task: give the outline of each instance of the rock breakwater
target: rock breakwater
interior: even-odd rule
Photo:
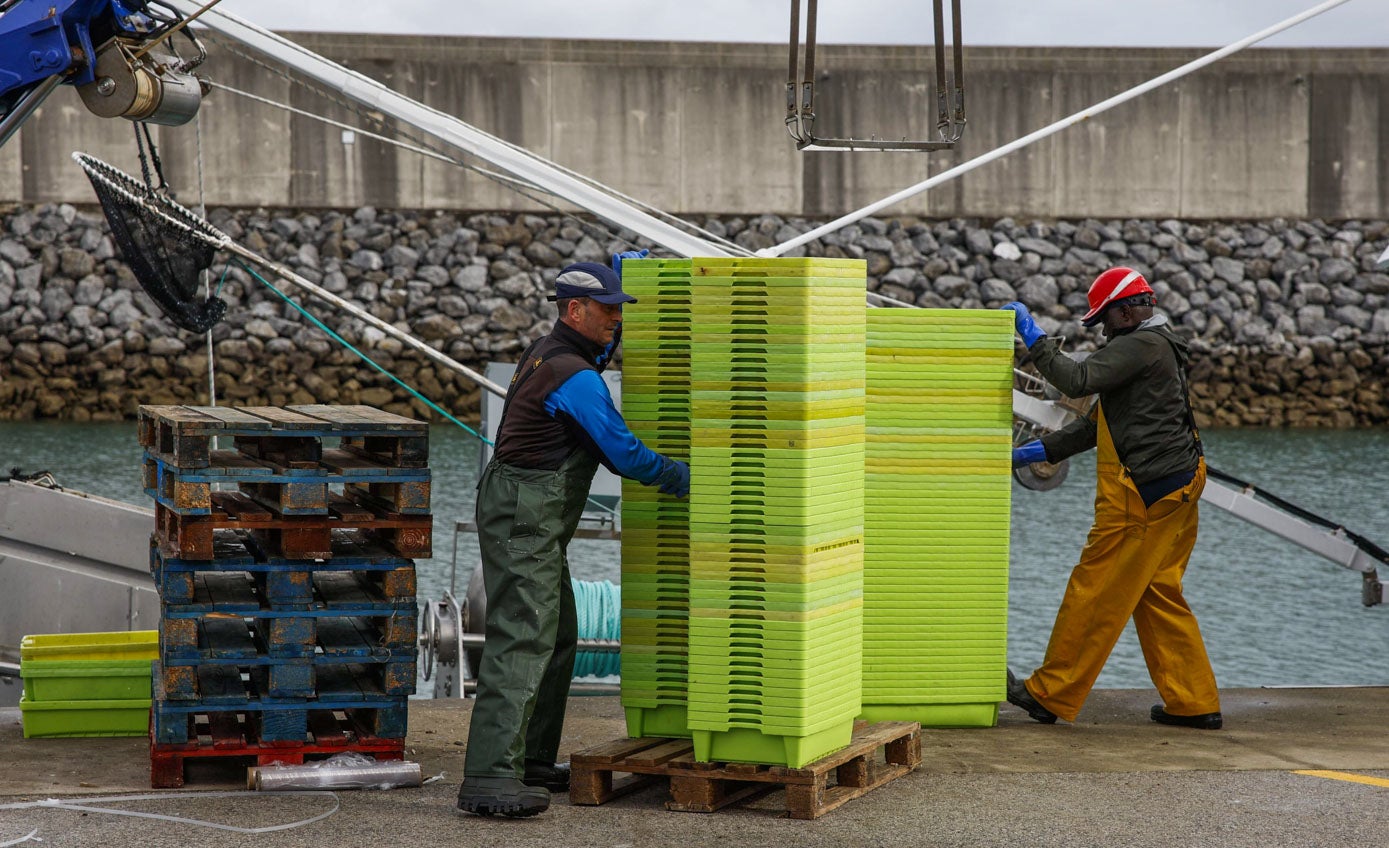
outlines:
[[[866,219],[807,245],[801,254],[865,259],[871,290],[889,300],[929,307],[991,308],[1016,299],[1029,304],[1048,333],[1065,335],[1072,350],[1092,349],[1099,338],[1077,323],[1093,275],[1117,263],[1140,268],[1158,292],[1159,306],[1193,345],[1193,401],[1202,425],[1353,428],[1389,424],[1389,275],[1374,268],[1389,242],[1389,222],[1109,220],[1062,221]],[[469,365],[512,360],[554,320],[554,307],[544,299],[556,270],[571,261],[601,261],[630,245],[566,216],[418,213],[364,208],[349,212],[213,211],[209,220],[240,242]],[[14,209],[0,217],[0,419],[130,419],[140,403],[206,404],[209,396],[208,339],[175,329],[139,287],[98,212],[65,205]],[[227,316],[211,333],[217,397],[222,404],[363,403],[417,416],[433,416],[426,406],[335,342],[237,264],[216,264],[209,283],[229,305]],[[300,301],[349,342],[455,415],[475,416],[479,394],[469,381],[431,363],[380,332],[312,300]],[[809,230],[816,222],[768,216],[711,217],[695,223],[744,247],[759,250]]]

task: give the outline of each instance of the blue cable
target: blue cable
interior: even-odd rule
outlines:
[[[609,581],[588,582],[571,579],[575,597],[579,638],[584,639],[618,640],[620,636],[621,591],[619,586]],[[620,655],[615,652],[580,651],[576,656],[573,676],[577,678],[590,676],[603,677],[619,676],[620,672]]]
[[[259,275],[255,270],[238,260],[240,266],[328,335],[380,373],[386,376],[408,392],[447,419],[488,445],[494,445],[491,441],[418,392],[348,342],[270,282]]]

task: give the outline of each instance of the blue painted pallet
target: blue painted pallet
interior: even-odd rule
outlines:
[[[299,559],[283,557],[270,552],[251,538],[240,535],[235,531],[221,531],[214,536],[212,560],[188,559],[168,555],[157,547],[157,540],[152,538],[151,557],[151,572],[156,570],[156,558],[164,571],[385,571],[414,566],[414,560],[396,554],[391,548],[372,541],[353,531],[335,531],[332,538],[332,557],[325,559]]]
[[[321,615],[314,611],[300,611],[270,618],[261,612],[238,615],[198,613],[176,617],[165,615],[159,623],[159,643],[162,657],[181,660],[211,656],[213,649],[208,637],[209,631],[218,642],[218,656],[230,658],[250,656],[252,652],[238,632],[249,628],[254,631],[254,653],[279,658],[310,657],[321,651],[334,656],[403,655],[415,648],[418,628],[418,609],[411,606],[361,616]],[[347,629],[356,630],[356,641],[350,641]]]
[[[276,664],[306,658],[319,665],[328,664],[414,662],[419,654],[414,639],[388,644],[383,639],[388,630],[373,618],[340,618],[308,619],[315,624],[314,637],[304,650],[289,653],[272,651],[273,644],[267,633],[250,620],[235,618],[213,618],[196,621],[197,643],[188,646],[161,645],[161,660],[165,666],[198,664],[247,666]]]
[[[381,586],[371,580],[370,576],[381,572],[326,571],[311,573],[313,592],[311,604],[274,605],[257,593],[255,585],[244,572],[183,572],[192,576],[193,590],[188,600],[176,602],[166,599],[162,605],[162,618],[199,618],[211,613],[230,613],[249,618],[287,618],[353,615],[389,615],[405,609],[416,610],[417,601],[413,594],[388,597],[384,595]]]
[[[146,494],[167,509],[184,516],[212,515],[212,486],[239,486],[242,492],[283,516],[329,515],[329,486],[340,489],[350,497],[356,491],[400,514],[429,515],[431,471],[426,468],[392,468],[342,452],[336,452],[352,460],[315,463],[313,468],[292,469],[267,465],[231,452],[213,452],[230,454],[222,465],[195,469],[180,468],[147,451],[144,461],[143,486]]]
[[[362,686],[340,675],[326,679],[327,689],[321,689],[316,698],[288,698],[260,697],[242,687],[241,697],[235,697],[233,688],[213,701],[171,701],[160,696],[164,690],[163,669],[154,663],[152,686],[152,742],[156,744],[181,744],[190,742],[190,729],[197,717],[230,718],[237,713],[256,715],[255,742],[304,742],[314,716],[330,711],[345,711],[366,735],[382,738],[404,738],[408,719],[407,697],[365,691]]]
[[[379,696],[408,696],[415,691],[417,666],[413,659],[387,663],[338,662],[320,664],[313,658],[298,659],[259,657],[254,661],[228,659],[218,662],[188,661],[184,664],[164,664],[162,668],[162,692],[156,694],[170,702],[195,702],[211,705],[238,705],[259,693],[271,699],[299,698],[345,700],[359,700]]]

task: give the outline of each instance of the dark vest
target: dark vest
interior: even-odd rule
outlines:
[[[576,425],[550,416],[544,409],[545,398],[580,370],[603,371],[597,361],[604,350],[567,325],[557,321],[552,332],[531,344],[524,353],[509,387],[494,448],[496,460],[517,467],[542,470],[558,470],[567,458],[585,443]]]

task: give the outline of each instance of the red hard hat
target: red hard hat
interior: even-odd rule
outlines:
[[[1122,266],[1110,269],[1099,275],[1092,284],[1088,292],[1089,311],[1081,318],[1083,326],[1090,327],[1099,323],[1105,310],[1112,304],[1120,300],[1140,294],[1152,294],[1153,291],[1141,273],[1136,270]]]

